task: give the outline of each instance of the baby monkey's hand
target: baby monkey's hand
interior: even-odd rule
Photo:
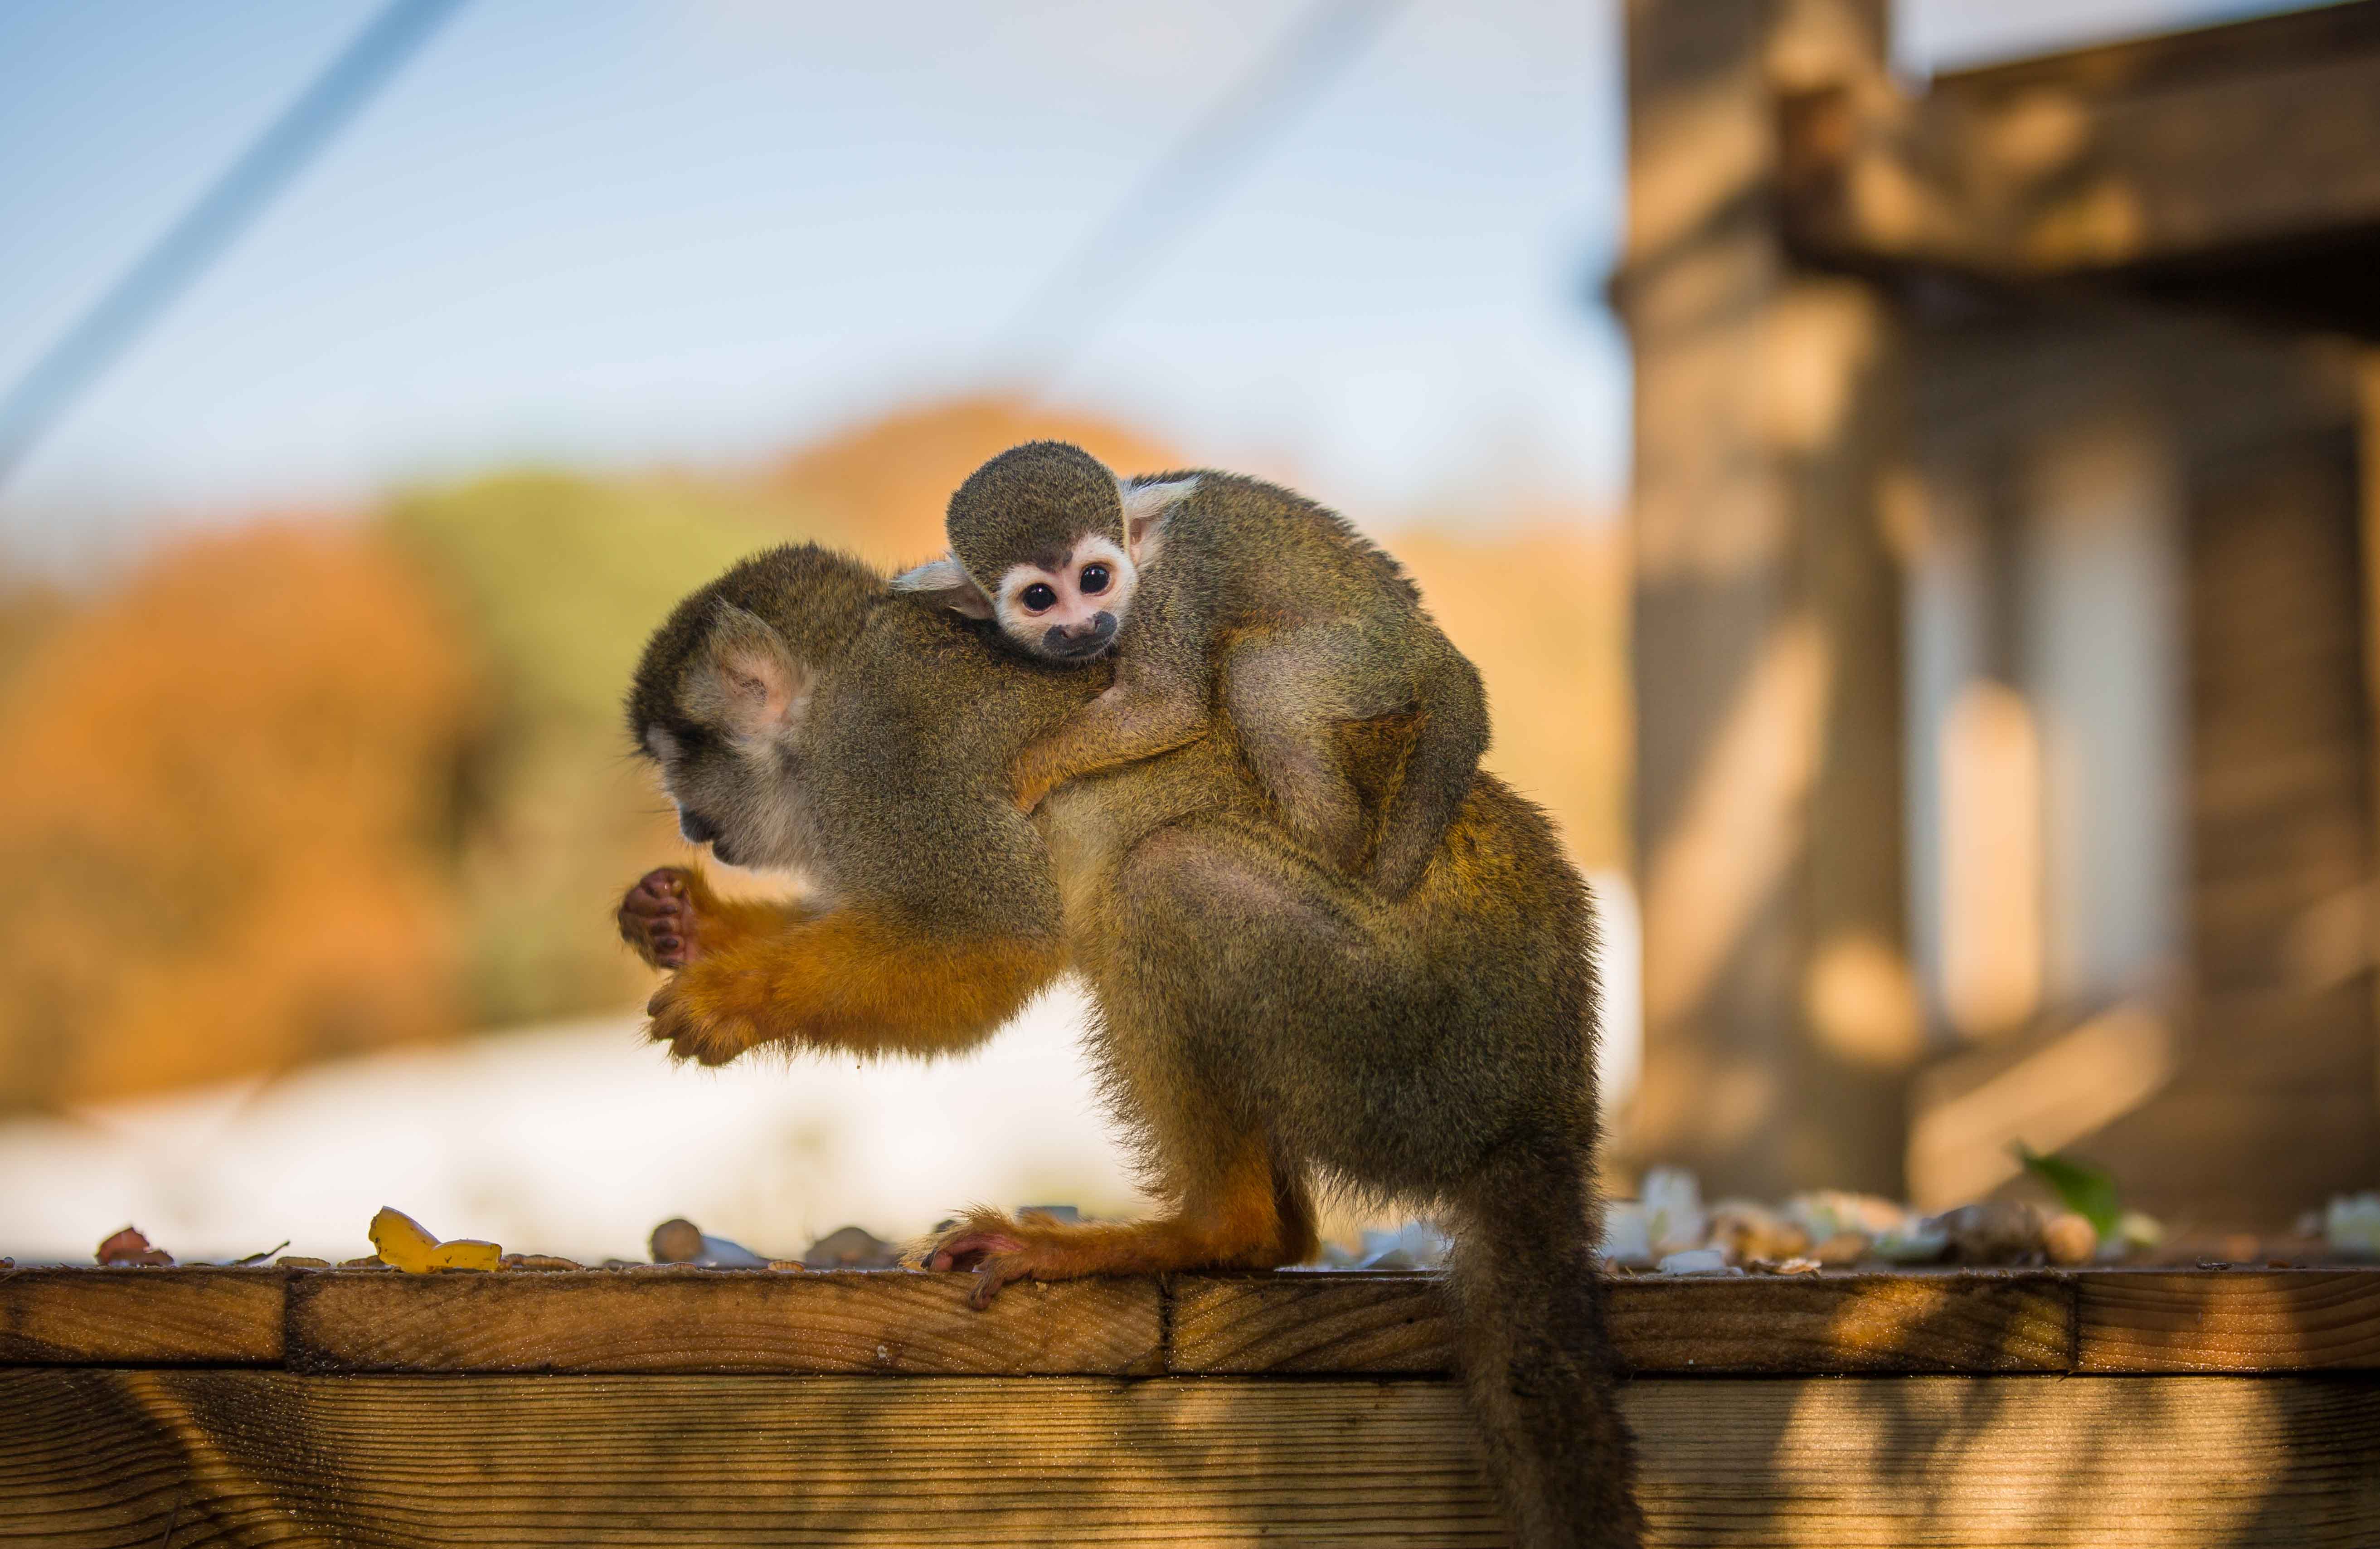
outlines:
[[[628,890],[616,913],[622,937],[652,968],[675,970],[695,962],[704,955],[706,945],[701,926],[700,896],[707,891],[697,874],[683,868],[666,867],[650,872]]]
[[[1049,787],[1038,782],[1028,784],[1019,784],[1012,790],[1012,800],[1017,811],[1028,817],[1036,811],[1048,794]]]

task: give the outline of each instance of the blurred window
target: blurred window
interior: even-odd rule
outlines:
[[[2180,518],[2169,448],[2151,422],[2113,413],[2099,420],[2016,430],[1988,456],[1929,473],[1928,540],[1912,567],[1909,601],[1912,929],[1931,1008],[1963,1036],[1985,1036],[2019,1027],[2044,1010],[2085,1009],[2154,986],[2180,951],[2183,837],[2177,800],[2182,768]]]

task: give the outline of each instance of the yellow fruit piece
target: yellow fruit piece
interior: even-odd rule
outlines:
[[[435,1237],[410,1217],[390,1207],[383,1207],[373,1216],[368,1233],[381,1260],[408,1273],[426,1273],[431,1268],[431,1256],[439,1244]]]
[[[382,1261],[407,1273],[423,1274],[444,1269],[492,1271],[500,1266],[502,1250],[497,1244],[475,1239],[456,1239],[443,1243],[413,1219],[391,1207],[382,1207],[372,1219],[368,1232]]]
[[[493,1271],[499,1268],[502,1250],[496,1243],[474,1239],[455,1239],[442,1243],[430,1252],[428,1267],[432,1270],[446,1269],[478,1271]]]

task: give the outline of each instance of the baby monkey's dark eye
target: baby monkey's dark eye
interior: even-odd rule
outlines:
[[[1083,592],[1089,594],[1095,594],[1104,592],[1110,583],[1111,577],[1109,567],[1102,564],[1093,564],[1084,567],[1080,573],[1080,584]]]
[[[1058,599],[1054,589],[1047,583],[1033,583],[1021,593],[1021,601],[1027,609],[1036,613],[1045,611],[1055,604]]]

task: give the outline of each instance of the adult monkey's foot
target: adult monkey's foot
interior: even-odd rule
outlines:
[[[974,1274],[973,1306],[984,1308],[1007,1286],[1021,1280],[1055,1281],[1109,1275],[1152,1275],[1177,1271],[1270,1268],[1301,1261],[1312,1250],[1312,1242],[1281,1222],[1232,1222],[1170,1215],[1132,1223],[1069,1223],[1029,1209],[1012,1217],[996,1211],[977,1209],[951,1227],[921,1240],[905,1252],[904,1262],[913,1268]]]

